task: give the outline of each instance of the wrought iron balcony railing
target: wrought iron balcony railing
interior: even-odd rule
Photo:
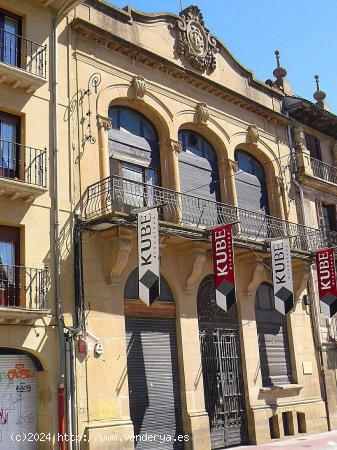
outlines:
[[[212,227],[222,223],[238,222],[233,228],[236,236],[262,241],[275,238],[289,237],[293,249],[309,251],[314,250],[322,246],[322,235],[319,230],[252,211],[174,191],[157,186],[150,185],[115,176],[111,176],[88,187],[82,200],[81,215],[84,220],[93,220],[114,212],[122,212],[129,213],[133,209],[156,204],[161,204],[160,211],[160,218],[166,222],[202,228]]]
[[[40,310],[47,309],[47,285],[48,273],[47,269],[37,269],[23,266],[13,265],[6,265],[0,264],[0,307],[19,308],[34,310]]]
[[[20,68],[34,75],[44,78],[46,78],[46,51],[47,47],[18,35],[4,30],[5,29],[0,29],[0,62],[16,67]]]
[[[322,232],[325,244],[325,246],[330,248],[332,247],[336,247],[337,249],[337,231],[335,231],[327,229],[323,229]]]
[[[47,183],[47,150],[43,148],[43,150],[28,146],[15,143],[0,139],[0,177],[11,179],[43,187],[46,187]]]
[[[332,166],[319,160],[312,158],[310,158],[313,175],[321,179],[332,183],[337,184],[337,167]]]

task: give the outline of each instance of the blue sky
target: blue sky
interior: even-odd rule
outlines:
[[[207,26],[213,34],[217,36],[243,65],[254,72],[255,77],[263,81],[269,78],[273,78],[272,72],[275,67],[274,49],[279,49],[281,56],[281,63],[288,71],[287,77],[291,84],[295,93],[308,99],[314,101],[312,97],[315,87],[314,74],[320,74],[320,86],[327,94],[327,100],[332,112],[337,113],[337,0],[283,0],[279,2],[272,0],[195,0],[190,2],[186,0],[181,0],[184,9],[191,4],[198,5],[202,12]],[[165,12],[179,13],[180,7],[180,0],[108,0],[111,3],[119,7],[127,5],[146,12]]]

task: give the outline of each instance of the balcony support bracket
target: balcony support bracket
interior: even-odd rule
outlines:
[[[108,285],[115,286],[119,285],[123,271],[127,265],[130,253],[132,249],[132,230],[125,228],[116,227],[108,230],[103,233],[104,247],[104,268],[106,280]]]
[[[187,274],[188,273],[184,287],[186,292],[195,292],[199,283],[201,274],[207,259],[208,252],[209,248],[209,244],[207,243],[204,245],[199,242],[196,244],[188,244],[181,247],[179,251],[180,261],[185,265],[187,260],[192,262],[191,266],[188,270]]]

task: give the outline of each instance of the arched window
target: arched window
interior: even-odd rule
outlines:
[[[239,171],[235,174],[236,186],[238,202],[238,206],[245,209],[251,210],[265,214],[269,214],[269,210],[267,189],[265,172],[261,163],[246,151],[239,149],[235,151],[235,159],[238,163]]]
[[[179,140],[182,145],[182,151],[179,156],[180,181],[182,193],[187,192],[192,195],[216,201],[220,201],[220,188],[218,166],[216,152],[208,141],[199,134],[189,130],[180,130],[178,136]]]
[[[135,110],[122,106],[114,106],[109,108],[109,116],[112,122],[112,130],[109,131],[109,142],[110,170],[113,175],[119,175],[126,179],[141,183],[145,183],[151,185],[160,185],[160,157],[157,131],[151,122],[142,114]]]
[[[263,386],[283,385],[291,383],[291,367],[287,329],[286,317],[275,309],[273,287],[268,283],[262,283],[258,288],[256,293],[255,304],[256,322],[259,348],[261,371]]]
[[[138,278],[138,268],[136,268],[129,275],[125,284],[124,293],[124,298],[126,299],[135,300],[139,299]],[[156,301],[174,302],[173,294],[167,282],[161,274],[160,277],[160,294]]]

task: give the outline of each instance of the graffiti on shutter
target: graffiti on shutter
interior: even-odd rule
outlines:
[[[38,408],[37,399],[37,373],[35,365],[30,357],[26,355],[15,354],[2,354],[0,357],[0,434],[1,450],[35,450],[37,446],[36,442],[25,442],[24,446],[19,442],[13,442],[11,436],[21,436],[25,433],[37,433],[37,427]]]

